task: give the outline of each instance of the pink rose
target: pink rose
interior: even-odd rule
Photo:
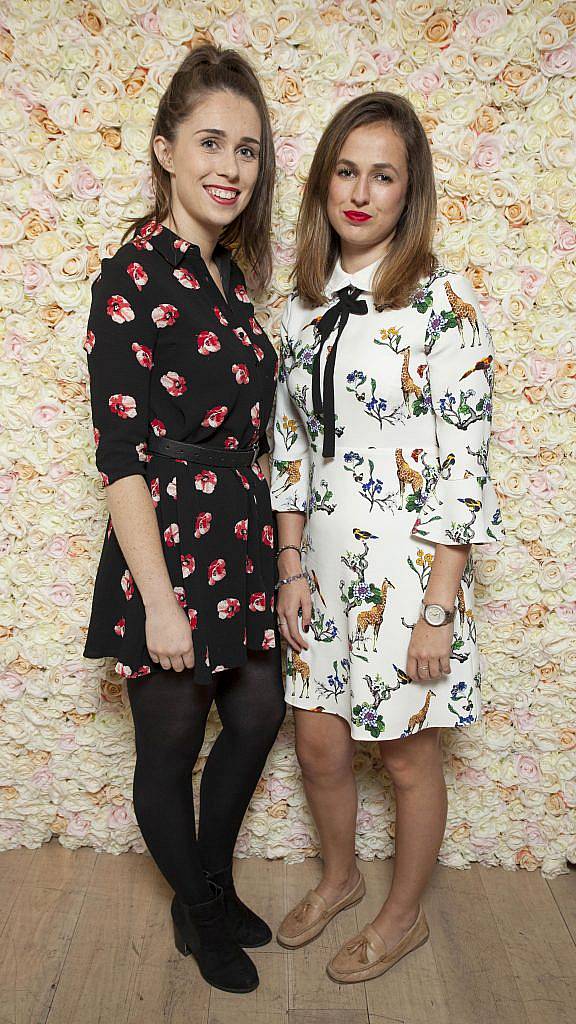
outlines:
[[[17,482],[16,474],[8,473],[0,475],[0,502],[8,503],[10,501],[16,490]]]
[[[72,171],[70,178],[71,191],[75,198],[82,200],[85,199],[94,199],[100,196],[103,189],[102,183],[87,165],[77,165]]]
[[[294,173],[302,154],[302,147],[299,140],[295,138],[288,138],[283,136],[279,136],[275,144],[276,156],[278,164],[284,171],[290,174]]]
[[[542,779],[539,766],[534,757],[524,754],[516,755],[516,770],[519,779],[526,783],[535,785],[541,783]]]
[[[521,287],[524,294],[531,298],[535,298],[546,279],[546,275],[535,268],[528,266],[517,267],[521,283]]]
[[[439,65],[430,65],[421,67],[416,71],[411,73],[408,77],[409,84],[415,89],[427,97],[434,93],[442,85],[443,79],[443,72]]]
[[[555,228],[555,242],[553,250],[557,255],[572,254],[576,249],[576,230],[572,225],[565,221],[558,221]]]
[[[548,50],[542,53],[540,59],[542,72],[545,76],[550,77],[558,75],[568,78],[576,77],[576,47],[574,42],[570,41],[554,49]]]
[[[502,27],[507,22],[507,12],[505,6],[495,4],[481,7],[469,13],[464,17],[463,22],[472,34],[476,37],[483,37]]]
[[[34,262],[28,262],[24,264],[24,290],[27,295],[36,295],[50,282],[50,276],[47,270],[42,264]]]
[[[372,56],[376,64],[380,76],[384,76],[390,74],[393,69],[402,55],[402,50],[383,47],[379,49],[372,51]]]
[[[246,36],[247,20],[244,13],[237,11],[226,21],[226,26],[230,42],[234,45],[238,45],[243,43]]]
[[[505,144],[501,138],[491,133],[481,133],[478,137],[476,147],[472,156],[472,166],[490,173],[497,171],[500,167],[502,158],[505,151]]]

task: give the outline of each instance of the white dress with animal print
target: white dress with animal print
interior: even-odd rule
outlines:
[[[311,582],[312,614],[308,650],[287,652],[286,702],[297,707],[340,715],[349,722],[353,738],[385,740],[406,736],[427,727],[467,726],[481,714],[480,672],[473,604],[473,561],[469,557],[458,592],[449,675],[426,682],[410,679],[406,672],[408,646],[430,574],[436,543],[449,545],[499,541],[504,535],[496,495],[489,478],[488,457],[493,385],[493,346],[474,290],[465,276],[440,268],[420,286],[410,306],[399,310],[375,311],[370,289],[376,263],[351,276],[338,263],[326,287],[331,303],[315,310],[304,306],[295,294],[288,301],[282,318],[280,371],[273,423],[272,506],[277,512],[304,511],[303,563]]]

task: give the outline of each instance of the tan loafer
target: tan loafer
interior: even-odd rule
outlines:
[[[414,924],[393,949],[388,950],[384,942],[372,925],[367,924],[360,933],[346,943],[330,961],[326,969],[331,979],[339,983],[363,982],[379,976],[387,971],[401,958],[425,943],[429,937],[429,928],[422,907],[420,907],[418,916]]]
[[[317,937],[337,914],[359,902],[365,895],[365,882],[362,874],[351,892],[329,907],[324,898],[314,890],[310,890],[304,898],[289,912],[280,925],[276,936],[278,943],[284,947],[292,949],[305,945]]]

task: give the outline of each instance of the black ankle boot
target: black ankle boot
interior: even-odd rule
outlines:
[[[232,865],[220,871],[215,873],[205,872],[207,879],[222,888],[227,927],[229,931],[239,945],[248,948],[255,948],[265,945],[272,940],[272,932],[265,922],[240,900],[235,890],[232,872]]]
[[[175,894],[171,907],[176,948],[185,956],[192,954],[195,958],[202,976],[213,987],[232,993],[246,993],[258,988],[259,978],[255,965],[233,937],[226,921],[222,889],[209,880],[208,884],[213,895],[208,901],[196,904],[185,904]]]

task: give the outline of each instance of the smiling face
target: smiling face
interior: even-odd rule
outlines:
[[[232,92],[222,90],[210,94],[196,105],[189,117],[180,125],[173,144],[160,135],[154,139],[154,151],[161,164],[170,172],[173,216],[178,233],[204,247],[211,247],[222,232],[248,205],[257,181],[260,163],[261,126],[258,111],[250,101]]]
[[[380,122],[361,126],[350,132],[340,152],[329,186],[327,202],[327,213],[331,226],[340,238],[341,258],[346,270],[352,273],[382,257],[395,234],[396,226],[404,209],[408,187],[408,165],[404,142],[389,124]]]

